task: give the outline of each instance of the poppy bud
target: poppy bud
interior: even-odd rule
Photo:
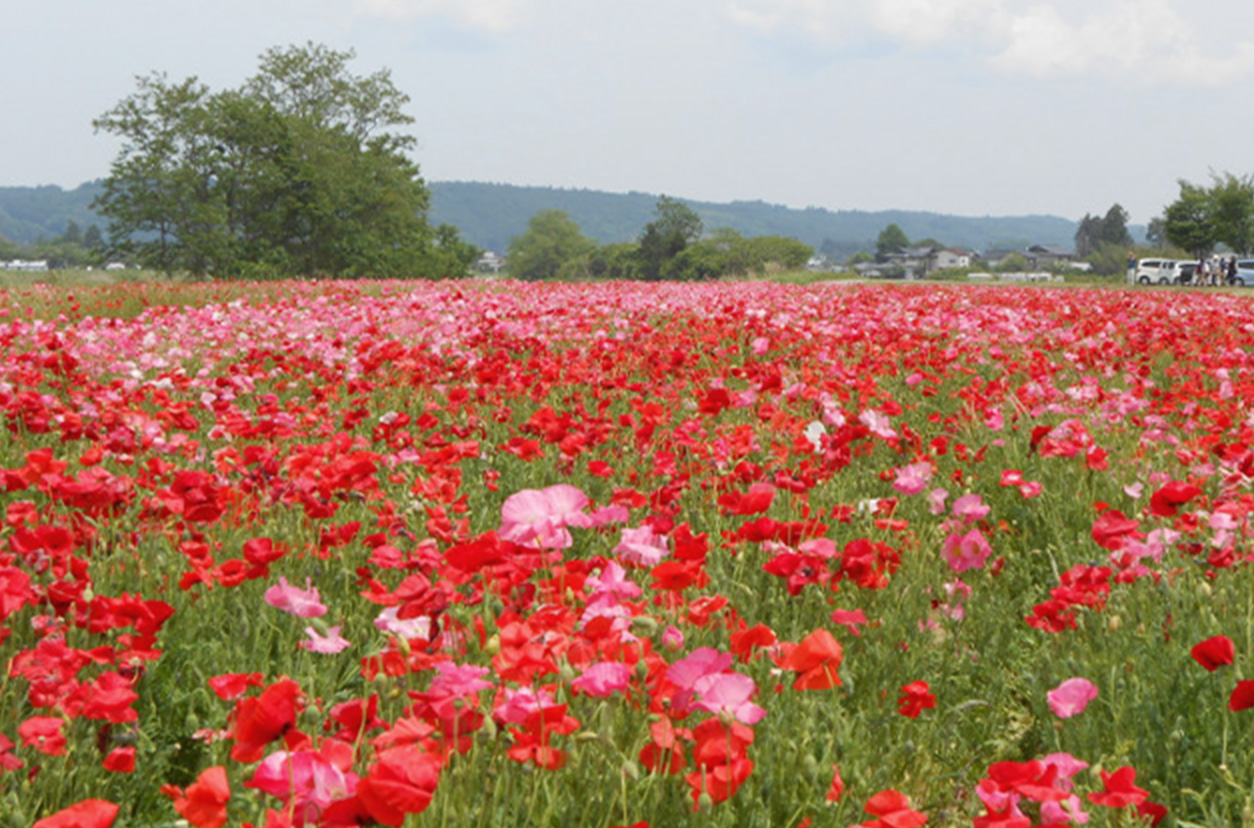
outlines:
[[[630,625],[631,631],[635,634],[647,637],[651,636],[657,632],[658,626],[657,620],[648,615],[643,615],[632,618]]]
[[[628,760],[623,763],[621,770],[622,775],[634,782],[639,781],[641,774],[640,766],[633,760]]]

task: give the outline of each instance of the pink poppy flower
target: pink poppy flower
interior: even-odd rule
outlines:
[[[300,647],[311,652],[323,654],[333,654],[338,653],[349,647],[352,643],[340,636],[341,626],[329,627],[325,635],[313,627],[308,627],[304,630],[308,638],[300,642]]]
[[[280,577],[279,583],[266,591],[264,599],[269,605],[302,618],[318,617],[327,614],[327,607],[321,603],[317,588],[311,586],[311,579],[307,579],[305,590],[289,584],[285,577]]]
[[[570,683],[572,687],[587,695],[600,698],[608,697],[615,692],[621,692],[627,689],[633,671],[628,665],[618,662],[601,662],[592,665]]]
[[[650,526],[645,525],[638,528],[623,528],[620,543],[612,550],[625,561],[640,566],[652,567],[661,561],[668,553],[665,536],[657,535]]]
[[[952,570],[957,574],[968,570],[982,568],[991,553],[991,548],[981,533],[978,529],[973,529],[965,534],[953,533],[946,538],[943,545],[944,555]]]
[[[1089,768],[1089,764],[1065,752],[1061,752],[1047,755],[1040,760],[1046,768],[1057,767],[1057,777],[1054,785],[1062,790],[1067,791],[1071,790],[1073,785],[1072,779],[1080,771]]]
[[[921,493],[930,481],[933,475],[931,464],[924,462],[910,464],[898,469],[896,478],[893,484],[895,490],[906,495],[915,495]]]
[[[664,647],[670,650],[677,650],[682,649],[685,639],[683,632],[673,625],[668,625],[662,634],[661,640]]]
[[[946,500],[950,492],[942,488],[937,488],[929,492],[927,496],[930,513],[934,515],[940,515],[944,513]]]
[[[417,616],[413,618],[403,619],[398,618],[399,606],[384,608],[373,622],[376,629],[407,639],[429,639],[431,629],[431,619],[426,616]]]
[[[532,713],[557,705],[554,697],[546,690],[534,690],[528,687],[523,687],[516,689],[505,687],[504,692],[504,701],[496,706],[492,715],[494,720],[503,724],[522,725]]]
[[[677,711],[682,714],[691,708],[691,701],[696,683],[705,676],[723,673],[730,667],[734,659],[731,653],[721,653],[711,648],[703,647],[694,651],[686,657],[669,666],[666,673],[667,680],[676,686],[679,692],[675,695],[673,703]]]
[[[529,489],[520,491],[508,497],[502,506],[502,520],[499,535],[502,539],[533,548],[554,549],[566,549],[572,545],[573,540],[566,526],[587,527],[592,522],[584,512],[590,501],[580,489],[567,484],[560,484],[540,490]]]
[[[491,673],[488,668],[471,665],[457,665],[451,662],[446,661],[435,664],[434,669],[437,674],[431,683],[428,693],[432,695],[443,695],[453,697],[467,697],[475,695],[481,691],[492,688],[493,684],[482,677]]]
[[[304,750],[294,752],[280,751],[270,754],[259,765],[251,778],[243,786],[265,792],[293,806],[294,825],[317,824],[321,812],[334,801],[350,796],[355,792],[358,779],[356,774],[343,770],[322,754],[335,754],[325,746],[322,753]],[[345,758],[351,767],[351,750]]]
[[[610,561],[600,573],[588,577],[585,581],[585,587],[591,590],[592,596],[591,600],[601,597],[611,597],[617,600],[629,599],[639,597],[643,592],[642,588],[628,578],[626,571],[618,562]]]
[[[961,496],[954,501],[952,508],[953,515],[969,523],[976,522],[985,518],[990,511],[990,507],[983,503],[981,495],[973,493]]]
[[[855,610],[846,610],[838,609],[833,611],[831,618],[833,623],[839,626],[843,626],[852,634],[856,637],[860,637],[859,625],[869,623],[863,610],[859,609]]]
[[[883,413],[873,409],[868,409],[859,415],[859,422],[870,430],[875,435],[886,440],[892,440],[898,437],[897,433],[892,427],[890,418]]]
[[[1047,693],[1048,704],[1053,712],[1060,718],[1069,718],[1083,712],[1089,703],[1098,696],[1098,688],[1085,678],[1071,678],[1063,682],[1056,688]]]
[[[744,724],[754,725],[766,715],[766,710],[749,701],[756,690],[756,685],[752,678],[736,673],[720,673],[705,676],[697,681],[693,688],[697,698],[694,707],[720,716],[724,715],[732,717]]]

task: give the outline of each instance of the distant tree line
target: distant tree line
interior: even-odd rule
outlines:
[[[106,263],[109,253],[104,237],[99,227],[93,223],[83,230],[76,221],[69,220],[64,232],[50,238],[41,238],[30,244],[21,245],[0,236],[0,262],[18,259],[47,261],[51,269],[97,267]]]
[[[790,269],[801,268],[813,254],[813,248],[797,240],[778,236],[744,237],[732,229],[719,228],[705,236],[703,222],[692,207],[663,195],[656,203],[653,218],[643,228],[635,241],[601,245],[584,235],[579,225],[564,210],[541,210],[533,215],[524,233],[511,239],[507,260],[509,273],[517,279],[532,280],[556,278],[565,279],[663,280],[691,281],[710,280],[725,276],[763,274],[772,266]]]

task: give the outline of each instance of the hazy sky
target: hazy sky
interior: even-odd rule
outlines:
[[[57,184],[67,188],[106,175],[119,146],[111,136],[94,134],[90,121],[135,90],[135,77],[161,69],[176,81],[194,75],[215,90],[236,86],[252,73],[266,48],[313,41],[357,52],[351,68],[362,76],[389,67],[396,85],[411,96],[418,161],[426,178],[658,193],[709,201],[752,200],[836,209],[916,209],[967,215],[1053,214],[1075,219],[1121,202],[1137,224],[1149,220],[1178,195],[1177,179],[1208,182],[1210,172],[1254,173],[1250,133],[1254,79],[1254,2],[1242,0],[203,0],[2,0],[0,51],[0,185]]]

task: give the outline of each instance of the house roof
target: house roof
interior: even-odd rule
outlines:
[[[1046,244],[1039,244],[1028,247],[1028,252],[1042,254],[1057,256],[1073,256],[1075,252],[1062,245]]]

